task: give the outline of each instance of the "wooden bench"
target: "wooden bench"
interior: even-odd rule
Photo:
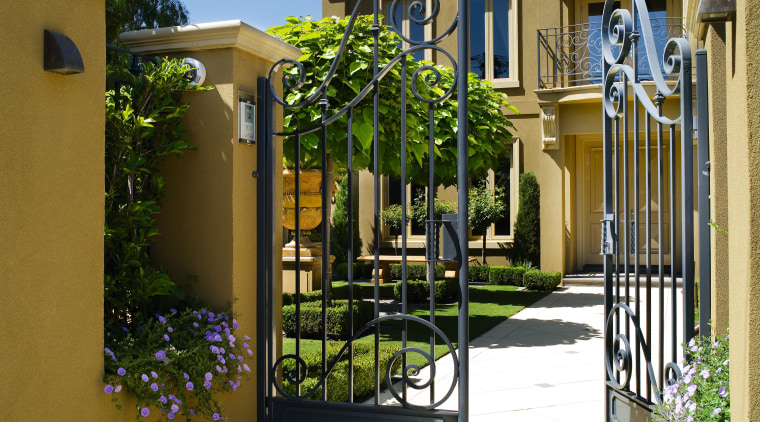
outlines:
[[[379,283],[388,283],[392,282],[392,279],[390,271],[390,263],[401,263],[403,257],[399,255],[378,255],[379,265]],[[452,260],[442,260],[435,263],[445,265],[445,278],[456,278],[458,269],[458,261]],[[406,258],[406,263],[423,264],[427,261],[424,256],[408,256]],[[357,261],[374,262],[375,258],[375,254],[357,257]],[[476,257],[472,256],[468,258],[470,262],[476,261]],[[375,279],[374,268],[373,272],[372,283]]]

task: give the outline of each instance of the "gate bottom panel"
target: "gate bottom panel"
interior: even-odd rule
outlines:
[[[270,401],[270,421],[275,422],[299,422],[303,421],[316,422],[353,422],[357,421],[370,422],[455,422],[459,419],[457,412],[437,410],[414,410],[390,406],[354,405],[343,403],[310,400],[296,401],[273,397]]]

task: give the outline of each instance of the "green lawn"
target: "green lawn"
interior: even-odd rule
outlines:
[[[470,339],[474,339],[549,293],[541,291],[517,291],[515,286],[489,286],[473,286],[469,288],[470,300]],[[435,311],[435,325],[445,333],[455,348],[457,347],[458,329],[457,317],[458,305],[454,304],[437,305]],[[430,330],[420,324],[408,323],[407,332],[407,347],[416,347],[429,352]],[[402,321],[393,321],[380,328],[379,341],[393,343],[402,346]],[[321,340],[300,340],[300,355],[321,351]],[[430,319],[429,306],[423,306],[409,313],[426,320]],[[283,354],[295,353],[295,339],[285,338],[283,342]],[[448,349],[437,336],[435,351],[436,359],[448,353]],[[414,352],[408,355],[409,362],[423,366],[427,364],[423,357]],[[369,335],[357,340],[361,342],[375,342],[375,335]]]

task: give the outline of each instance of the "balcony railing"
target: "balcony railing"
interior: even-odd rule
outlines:
[[[562,88],[602,83],[602,52],[601,23],[583,24],[537,30],[538,80],[539,89]],[[662,67],[662,53],[669,38],[687,38],[688,34],[681,17],[651,18],[653,33],[660,63]],[[641,80],[651,80],[651,72],[642,39],[638,46],[639,56],[639,74]]]

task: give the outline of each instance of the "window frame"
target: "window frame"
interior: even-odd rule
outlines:
[[[493,32],[494,34],[493,11],[494,1],[505,1],[503,0],[484,0],[485,6],[484,26],[485,36],[485,80],[489,81],[493,84],[494,88],[516,88],[521,86],[518,76],[520,71],[519,55],[519,35],[520,33],[518,24],[519,4],[519,0],[509,0],[509,13],[508,17],[509,39],[509,60],[510,78],[494,78],[493,56],[494,48]]]
[[[402,11],[402,15],[401,30],[405,36],[410,37],[411,27],[411,22],[407,13],[406,13],[411,3],[419,0],[400,0],[399,3],[402,3],[398,6]],[[429,40],[433,38],[433,23],[423,26],[425,40]],[[381,14],[384,14],[388,7],[392,5],[394,0],[381,0]],[[424,49],[424,61],[432,61],[432,50],[428,49]],[[425,0],[426,10],[431,10],[433,6],[433,0]],[[402,39],[402,49],[406,50],[410,48],[411,44]],[[390,26],[390,19],[388,16],[384,16],[383,24]]]

